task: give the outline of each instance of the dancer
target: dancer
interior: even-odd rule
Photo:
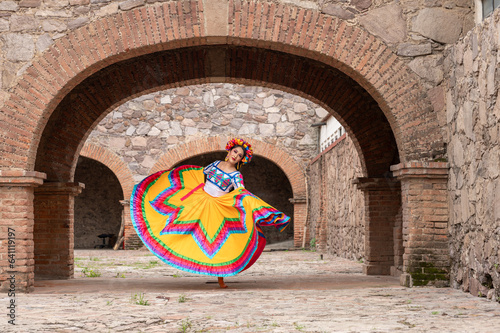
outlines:
[[[227,155],[225,161],[216,161],[205,167],[189,165],[182,166],[150,175],[135,187],[131,199],[131,214],[134,227],[145,245],[164,262],[184,271],[218,277],[219,287],[226,288],[223,277],[235,275],[248,268],[257,260],[265,246],[265,238],[260,227],[271,225],[282,231],[291,219],[245,189],[242,175],[239,171],[240,167],[250,162],[254,153],[250,144],[244,140],[236,138],[226,144]]]

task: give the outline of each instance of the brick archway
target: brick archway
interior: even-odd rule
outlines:
[[[254,155],[259,155],[271,161],[279,167],[284,173],[290,182],[292,188],[293,196],[292,202],[294,206],[294,214],[293,218],[294,228],[294,240],[295,246],[299,247],[302,241],[304,234],[304,227],[306,224],[307,211],[306,194],[307,189],[306,186],[304,170],[297,164],[289,154],[274,145],[256,139],[241,137],[251,143],[254,151]],[[175,148],[171,149],[159,159],[155,165],[151,168],[150,173],[168,169],[180,162],[194,156],[216,151],[220,151],[224,149],[226,142],[231,138],[227,137],[210,137],[191,141],[185,144],[176,146]]]
[[[360,156],[366,177],[380,179],[390,171],[390,166],[402,162],[393,170],[406,180],[409,169],[414,169],[412,161],[426,161],[433,158],[434,152],[442,149],[443,143],[435,114],[419,79],[381,40],[358,27],[318,11],[265,1],[207,0],[203,1],[177,1],[142,7],[99,19],[60,38],[28,67],[1,108],[2,125],[0,129],[0,170],[18,169],[25,181],[20,183],[27,195],[34,193],[33,187],[38,185],[40,179],[32,180],[29,173],[35,170],[46,174],[47,182],[36,193],[35,220],[43,215],[41,209],[57,200],[67,213],[51,220],[53,224],[72,225],[72,202],[79,186],[72,183],[75,165],[83,144],[94,126],[115,107],[134,97],[175,86],[211,82],[223,82],[265,85],[303,96],[321,105],[338,118],[352,138]],[[32,250],[28,240],[26,247],[27,259],[19,264],[28,267],[19,279],[26,281],[26,290],[32,289]],[[22,216],[19,221],[5,220],[4,225],[33,225],[31,217]],[[72,276],[72,266],[59,259],[63,277]],[[63,257],[72,261],[72,246],[69,242],[61,251],[71,252]],[[407,214],[412,228],[418,229],[418,218]],[[408,181],[408,193],[412,193],[415,176]],[[422,261],[415,250],[415,257],[408,257],[408,261]],[[253,15],[256,8],[260,9],[260,15]],[[24,239],[32,239],[28,230]],[[415,247],[419,247],[419,240],[415,238]]]
[[[80,152],[80,155],[97,161],[103,164],[109,168],[115,175],[118,179],[123,191],[124,199],[126,199],[130,197],[133,190],[135,184],[132,173],[125,163],[116,154],[109,150],[103,147],[98,146],[91,143],[86,143]]]
[[[125,162],[113,152],[103,147],[95,145],[91,143],[85,143],[79,155],[98,161],[108,167],[115,175],[117,177],[122,189],[124,197],[124,201],[121,201],[124,207],[123,211],[124,227],[123,235],[126,243],[133,243],[137,244],[141,240],[138,240],[132,225],[129,206],[128,204],[135,184],[132,173]]]
[[[254,154],[264,157],[279,166],[283,171],[289,180],[292,187],[294,197],[304,197],[306,192],[305,179],[304,172],[300,166],[288,154],[278,147],[274,145],[255,139],[242,137],[242,138],[251,142]],[[171,149],[159,159],[151,169],[150,174],[158,171],[167,169],[184,160],[194,156],[216,151],[222,151],[230,137],[210,137],[194,140]]]
[[[290,5],[259,1],[252,2],[207,0],[203,9],[203,2],[171,2],[160,5],[144,7],[100,19],[61,38],[28,68],[2,109],[4,116],[10,120],[0,133],[7,141],[2,148],[0,167],[33,170],[44,139],[59,116],[55,110],[70,99],[98,112],[74,117],[74,121],[84,127],[75,138],[69,130],[64,135],[76,141],[62,164],[74,163],[74,152],[96,122],[107,112],[120,103],[145,93],[182,84],[195,84],[213,81],[260,84],[276,87],[305,96],[319,103],[336,115],[350,133],[362,157],[378,147],[373,144],[364,146],[359,141],[365,127],[356,127],[355,123],[364,119],[349,119],[349,113],[342,113],[342,108],[348,108],[354,103],[362,104],[367,109],[380,107],[380,111],[369,122],[379,121],[379,132],[390,131],[394,138],[402,163],[429,157],[429,147],[438,148],[442,145],[435,115],[417,76],[379,39],[358,27],[348,25],[345,21],[311,10]],[[178,57],[154,58],[154,65],[144,67],[142,72],[123,73],[109,68],[113,64],[156,53],[181,49],[188,50],[177,55],[186,57],[186,63]],[[98,79],[83,86],[82,82],[107,68],[107,75],[118,75],[112,79],[135,81],[134,85],[114,90],[108,87],[100,87]],[[303,80],[290,74],[283,76],[270,70],[280,59],[289,62],[296,73],[314,77],[316,80]],[[256,5],[265,9],[258,18],[260,23],[249,27],[244,19]],[[331,77],[339,81],[353,80],[341,91],[338,85],[328,86]],[[180,71],[172,73],[157,73],[165,65],[180,66]],[[228,12],[226,17],[220,15],[204,20],[213,12]],[[254,66],[242,71],[240,66],[246,62]],[[50,144],[56,145],[62,139],[55,137]],[[225,45],[225,48],[209,48],[208,45]],[[373,99],[373,103],[364,104],[367,96]],[[107,96],[95,95],[102,88]],[[360,93],[355,86],[359,86],[366,94]],[[383,128],[386,122],[391,128]]]

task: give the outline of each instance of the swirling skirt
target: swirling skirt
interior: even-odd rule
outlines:
[[[232,276],[248,268],[257,260],[265,246],[265,239],[260,226],[274,226],[282,231],[291,219],[242,187],[220,197],[212,197],[203,190],[204,176],[202,167],[188,165],[152,174],[135,186],[130,202],[132,221],[136,231],[147,248],[163,261],[172,266],[185,271],[214,276]]]

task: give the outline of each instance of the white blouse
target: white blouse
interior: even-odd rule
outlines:
[[[219,197],[239,187],[244,187],[243,178],[239,171],[235,171],[230,173],[226,173],[217,166],[222,162],[218,160],[205,167],[203,171],[207,177],[204,188],[205,192],[214,197]]]

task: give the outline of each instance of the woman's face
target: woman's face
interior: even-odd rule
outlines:
[[[242,147],[234,147],[234,148],[230,150],[228,158],[228,160],[230,163],[235,165],[241,161],[244,156],[244,152]]]

